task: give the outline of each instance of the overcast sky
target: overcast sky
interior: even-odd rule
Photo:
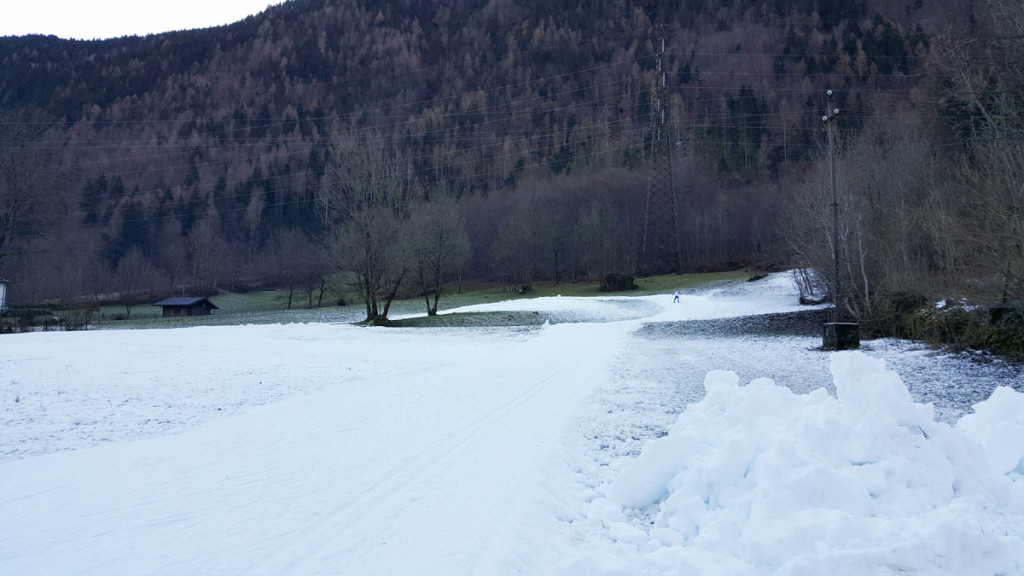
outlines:
[[[0,0],[0,36],[35,34],[55,35],[64,38],[87,39],[99,39],[133,35],[146,35],[176,30],[202,28],[232,23],[263,11],[270,5],[282,4],[282,0],[24,0]]]

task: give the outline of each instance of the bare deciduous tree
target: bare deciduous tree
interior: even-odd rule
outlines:
[[[215,293],[217,285],[223,266],[224,261],[228,254],[227,244],[218,233],[214,217],[209,216],[194,227],[188,235],[186,243],[189,250],[192,278],[192,287],[196,294],[202,296],[208,296]]]
[[[125,309],[126,319],[130,319],[131,310],[139,303],[139,297],[151,290],[155,286],[161,284],[160,271],[146,260],[140,249],[132,248],[118,262],[114,277],[116,287],[118,291],[118,297]]]
[[[470,247],[464,219],[455,201],[450,195],[443,193],[427,201],[417,204],[411,213],[410,224],[412,243],[410,249],[413,287],[423,296],[429,316],[436,315],[439,300],[445,284],[455,279],[468,263],[470,256]]]
[[[274,269],[272,273],[275,283],[286,289],[286,307],[291,310],[296,292],[306,295],[307,308],[312,308],[314,297],[320,289],[319,305],[326,283],[327,269],[326,256],[320,244],[298,230],[290,229],[279,233],[271,242],[272,257]]]
[[[885,311],[891,298],[902,293],[937,298],[949,285],[945,273],[936,265],[940,261],[949,261],[954,256],[942,254],[949,244],[940,241],[942,236],[925,234],[927,219],[941,218],[940,209],[953,209],[949,202],[940,202],[936,195],[945,191],[931,185],[933,181],[932,152],[917,134],[913,125],[905,125],[889,120],[885,125],[869,124],[837,161],[837,193],[839,221],[834,224],[831,211],[832,197],[827,167],[824,161],[810,172],[805,183],[794,196],[794,219],[784,228],[797,258],[796,265],[815,269],[817,277],[826,279],[830,293],[835,289],[834,238],[838,237],[840,284],[843,288],[841,305],[855,318],[867,319]],[[838,224],[838,235],[832,232]]]
[[[164,276],[167,281],[165,290],[168,295],[179,294],[184,288],[183,284],[187,281],[190,268],[189,257],[189,252],[186,240],[174,227],[169,225],[161,228],[158,238],[158,265],[164,272]]]
[[[1024,126],[1024,33],[1024,4],[1019,0],[989,0],[979,5],[979,19],[985,28],[979,37],[963,38],[958,31],[950,31],[936,39],[932,63],[942,79],[938,87],[948,128],[959,138],[959,175],[954,185],[962,205],[955,221],[964,232],[961,237],[973,262],[972,287],[981,297],[1008,300],[1024,298],[1024,148],[1020,136]]]
[[[56,215],[54,209],[64,198],[64,193],[70,178],[64,141],[36,113],[17,116],[0,114],[0,269],[3,269],[4,261],[18,251],[17,239],[30,237],[23,230],[30,226],[34,230],[53,230],[54,224],[46,219]]]
[[[980,260],[993,274],[995,282],[992,295],[1005,302],[1024,298],[1024,144],[1014,138],[993,139],[976,147],[976,163],[964,167],[963,178],[977,193],[970,201],[970,209],[977,224],[974,230],[980,254]]]
[[[334,235],[333,253],[340,269],[353,272],[357,279],[356,289],[366,306],[366,322],[370,324],[387,324],[391,305],[408,271],[408,227],[409,203],[416,187],[408,176],[397,151],[378,141],[333,148],[333,156],[322,183],[319,197],[322,217],[333,225]]]
[[[515,203],[499,227],[497,235],[491,247],[492,270],[501,277],[508,288],[514,291],[522,291],[531,285],[536,276],[538,266],[543,257],[543,247],[538,245],[535,224],[537,220],[533,204],[525,198]]]
[[[581,264],[588,278],[602,278],[608,273],[613,271],[613,263],[616,259],[617,248],[618,224],[616,214],[611,207],[603,203],[594,201],[580,215],[576,229],[580,253]]]

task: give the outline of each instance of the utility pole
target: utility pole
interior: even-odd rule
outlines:
[[[828,157],[832,204],[832,234],[834,274],[833,281],[833,321],[824,325],[823,348],[827,350],[842,350],[859,348],[859,324],[855,322],[845,322],[840,261],[839,207],[836,177],[833,127],[839,114],[840,110],[832,104],[833,92],[830,88],[826,93],[827,99],[827,110],[822,119],[827,131],[828,141]]]
[[[828,157],[832,203],[833,254],[834,272],[833,301],[834,305],[833,322],[841,322],[843,317],[842,307],[842,287],[840,274],[839,225],[839,217],[835,167],[833,126],[840,110],[832,107],[832,99],[833,93],[830,88],[827,93],[828,108],[822,120],[826,127],[828,140]]]
[[[662,36],[656,67],[656,79],[653,94],[652,121],[652,173],[647,194],[641,258],[642,274],[647,275],[681,271],[681,263],[675,195],[672,168],[672,144],[670,132],[667,86],[667,75],[664,62],[666,43]]]

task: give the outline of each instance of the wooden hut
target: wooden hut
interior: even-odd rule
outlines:
[[[153,306],[160,306],[163,308],[162,317],[196,316],[211,315],[213,310],[220,309],[208,299],[203,297],[179,297],[175,298],[168,298],[153,304]]]

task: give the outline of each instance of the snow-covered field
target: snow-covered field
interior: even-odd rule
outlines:
[[[1024,385],[1019,367],[938,354],[898,341],[867,342],[863,353],[820,353],[820,337],[683,331],[694,322],[798,310],[795,288],[783,275],[684,295],[677,305],[669,297],[550,298],[486,305],[465,310],[538,310],[557,321],[539,328],[379,329],[330,323],[11,335],[0,339],[0,574],[364,574],[378,575],[631,574],[1024,574]]]

